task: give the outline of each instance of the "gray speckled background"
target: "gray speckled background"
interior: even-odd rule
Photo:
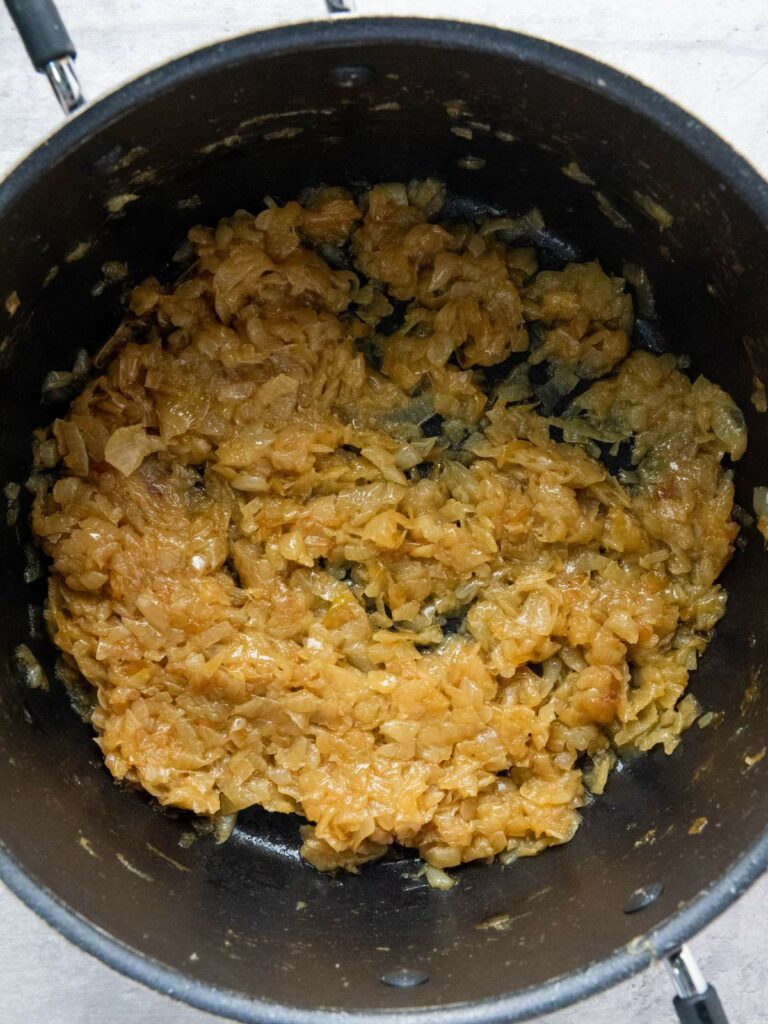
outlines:
[[[768,8],[762,0],[645,0],[638,4],[622,0],[547,0],[546,4],[511,4],[496,0],[412,0],[357,0],[361,14],[411,14],[469,18],[541,36],[593,55],[642,79],[684,105],[730,141],[764,173],[768,175]],[[212,1024],[215,1018],[174,1002],[124,978],[73,947],[0,886],[0,1021],[4,1024],[89,1024],[101,1020],[113,1024]],[[156,64],[215,39],[284,22],[325,16],[322,0],[122,0],[59,0],[59,6],[80,51],[78,64],[86,92],[91,99]],[[733,1024],[764,1024],[768,1019],[768,876],[764,876],[745,897],[697,937],[692,945],[706,976],[717,984]],[[59,114],[46,82],[31,71],[9,20],[0,10],[0,174],[60,123]],[[658,966],[604,994],[546,1018],[546,1024],[631,1024],[672,1024],[671,991],[663,970]]]

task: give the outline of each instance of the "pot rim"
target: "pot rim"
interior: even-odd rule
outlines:
[[[383,17],[307,22],[244,34],[194,51],[139,76],[85,108],[24,158],[0,185],[0,217],[27,190],[84,140],[107,127],[127,110],[212,68],[222,68],[261,56],[274,56],[312,46],[415,43],[496,54],[549,70],[606,95],[656,124],[714,169],[768,229],[768,184],[747,160],[691,114],[636,79],[580,53],[540,39],[484,25],[449,20]],[[761,836],[718,880],[659,926],[586,968],[538,986],[474,1002],[413,1009],[344,1011],[325,1008],[304,1008],[255,999],[193,979],[120,942],[79,915],[19,865],[0,838],[0,879],[35,913],[76,945],[126,976],[205,1011],[252,1024],[400,1024],[504,1024],[546,1014],[611,987],[672,952],[724,910],[768,868],[768,822]]]

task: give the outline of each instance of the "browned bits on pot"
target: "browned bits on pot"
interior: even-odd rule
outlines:
[[[633,309],[623,283],[593,262],[539,272],[535,250],[510,241],[521,218],[477,226],[440,222],[443,188],[426,181],[376,186],[357,200],[340,188],[322,188],[298,201],[191,230],[192,264],[173,288],[150,278],[132,292],[131,309],[82,393],[37,441],[38,452],[52,450],[35,478],[34,531],[53,561],[48,617],[57,644],[98,693],[92,719],[109,771],[144,787],[162,802],[221,818],[217,836],[225,839],[237,811],[253,804],[306,816],[302,852],[317,868],[354,870],[395,843],[416,847],[431,866],[432,884],[451,885],[440,869],[500,853],[506,863],[573,837],[587,786],[600,794],[621,748],[672,750],[699,711],[686,683],[726,602],[715,580],[734,549],[733,485],[720,460],[745,450],[744,422],[730,398],[703,377],[690,382],[671,357],[628,351]]]

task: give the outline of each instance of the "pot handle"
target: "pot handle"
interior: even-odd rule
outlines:
[[[53,0],[4,0],[36,71],[46,74],[64,112],[69,115],[85,103],[85,99],[74,69],[75,47],[60,17]]]
[[[36,70],[46,75],[65,114],[69,115],[85,104],[85,99],[74,66],[76,50],[60,16],[53,0],[5,0],[6,6]],[[355,9],[355,0],[324,0],[329,15],[353,13]]]
[[[715,987],[706,982],[688,947],[684,945],[667,957],[666,964],[672,979],[677,994],[674,1000],[674,1006],[681,1024],[729,1024]]]

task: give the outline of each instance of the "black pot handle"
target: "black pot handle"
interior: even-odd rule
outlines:
[[[729,1024],[716,989],[705,981],[688,947],[683,946],[668,957],[666,963],[674,984],[677,994],[674,1000],[674,1006],[681,1024]]]
[[[673,1002],[681,1024],[728,1024],[726,1016],[718,995],[714,987],[709,985],[705,991],[706,992],[687,997],[675,997]]]
[[[38,72],[45,73],[62,108],[66,114],[71,114],[86,102],[74,68],[76,50],[60,16],[53,0],[4,0],[34,66]],[[330,15],[352,13],[355,9],[355,0],[324,0],[327,11]]]
[[[74,69],[75,47],[60,17],[53,0],[5,0],[9,12],[17,28],[31,60],[37,71],[46,74],[64,112],[70,114],[84,104],[85,100]]]

